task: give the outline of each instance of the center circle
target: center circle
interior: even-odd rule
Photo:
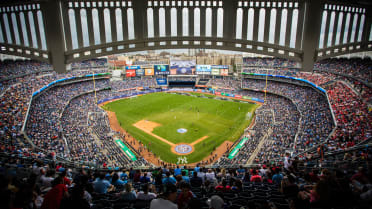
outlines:
[[[192,152],[192,147],[190,145],[184,144],[179,144],[181,145],[177,145],[175,148],[175,151],[178,153],[182,154],[186,154]]]
[[[186,133],[187,131],[187,129],[183,128],[181,128],[176,131],[179,133]]]

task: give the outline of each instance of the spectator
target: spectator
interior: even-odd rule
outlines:
[[[190,183],[192,187],[201,187],[203,183],[203,182],[202,178],[198,177],[198,173],[195,171],[194,170],[193,176],[190,180]]]
[[[113,185],[109,184],[111,183],[105,179],[105,175],[104,173],[100,173],[99,178],[98,177],[94,183],[94,191],[97,193],[102,194],[106,194],[109,189],[113,189]]]
[[[161,197],[152,200],[150,205],[150,209],[166,209],[164,208],[171,209],[176,209],[178,208],[176,204],[173,203],[177,200],[177,189],[175,185],[173,184],[166,184],[164,188],[163,194]],[[168,170],[167,174],[169,172]]]
[[[142,187],[142,191],[138,192],[137,195],[137,199],[139,200],[143,200],[148,201],[153,199],[156,198],[156,194],[151,192],[149,192],[150,188],[150,185],[146,183]]]
[[[63,181],[61,177],[57,177],[57,178],[53,180],[52,184],[52,188],[45,196],[42,204],[41,209],[59,209],[60,207],[61,202],[63,198],[68,196],[67,188],[65,184],[62,184]]]

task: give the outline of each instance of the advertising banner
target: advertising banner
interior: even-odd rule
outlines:
[[[164,78],[160,78],[156,79],[158,85],[167,85],[167,80]]]
[[[138,65],[135,65],[131,66],[126,66],[125,69],[128,70],[133,70],[140,69],[142,68]]]
[[[124,152],[132,161],[136,161],[137,159],[133,152],[119,139],[116,139],[115,141],[118,145]]]
[[[132,70],[126,70],[126,77],[135,77],[136,75],[136,70],[134,69],[130,69]]]
[[[137,69],[135,70],[136,76],[144,76],[145,75],[144,70],[145,69]]]
[[[220,69],[220,75],[223,76],[228,76],[228,69]]]
[[[196,74],[201,75],[210,75],[211,73],[211,65],[196,65]]]
[[[235,95],[235,98],[241,99],[243,97],[240,95]]]
[[[145,71],[145,76],[153,76],[154,74],[154,69],[152,68],[146,68]]]
[[[214,75],[220,75],[220,69],[212,68],[211,70],[211,74]]]
[[[195,70],[196,62],[195,60],[171,60],[170,63],[170,74],[173,75],[191,75],[195,74]]]
[[[168,75],[170,74],[169,69],[169,65],[154,65],[154,70],[156,75]]]
[[[243,146],[246,142],[248,139],[249,138],[244,137],[246,138],[243,138],[240,142],[230,153],[228,157],[229,159],[233,159],[239,151],[242,146],[243,148]]]

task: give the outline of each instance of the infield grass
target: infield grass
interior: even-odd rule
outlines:
[[[166,93],[154,93],[132,98],[115,101],[105,105],[104,109],[115,112],[118,120],[122,127],[138,140],[147,145],[151,142],[149,149],[166,162],[176,163],[178,155],[172,153],[170,145],[152,136],[133,126],[133,124],[141,120],[147,120],[162,124],[153,130],[153,133],[175,144],[183,142],[189,144],[204,136],[209,136],[204,140],[194,145],[194,152],[186,156],[189,163],[200,161],[226,140],[233,141],[237,140],[243,133],[244,129],[249,125],[253,117],[254,112],[258,105],[254,104],[219,100]],[[188,132],[181,134],[176,131],[181,128],[185,128]],[[246,115],[251,112],[252,118]]]

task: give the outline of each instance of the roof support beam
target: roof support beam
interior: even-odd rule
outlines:
[[[316,51],[319,41],[320,28],[321,22],[323,5],[321,1],[316,1],[306,0],[304,6],[306,7],[305,11],[306,11],[304,24],[304,28],[303,51],[303,57],[302,70],[310,72],[313,68],[315,62],[316,54],[315,56]],[[320,27],[313,27],[318,26]]]
[[[61,9],[59,1],[48,1],[40,5],[43,12],[45,25],[46,40],[49,52],[49,58],[50,62],[53,66],[54,70],[59,73],[66,72],[65,53],[64,55],[65,48],[64,41],[61,18],[60,13],[61,15]],[[38,48],[41,48],[40,44]]]

